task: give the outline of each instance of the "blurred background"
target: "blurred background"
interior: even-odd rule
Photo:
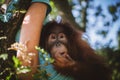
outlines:
[[[50,0],[50,3],[52,7],[52,11],[51,12],[48,16],[47,19],[48,21],[53,20],[55,20],[59,22],[62,20],[63,21],[71,23],[73,26],[79,29],[84,32],[84,37],[88,42],[93,49],[99,54],[103,56],[107,59],[109,64],[113,71],[112,80],[120,80],[120,0]],[[20,25],[20,18],[16,18],[12,20],[7,23],[4,23],[0,21],[0,80],[16,80],[14,79],[10,79],[10,78],[14,73],[12,72],[16,71],[13,69],[15,68],[13,63],[19,64],[18,63],[16,58],[16,60],[14,59],[13,61],[12,56],[11,58],[13,52],[9,51],[6,50],[9,45],[14,42],[15,33],[18,27],[16,26]],[[0,0],[0,4],[1,6],[4,0]],[[17,20],[19,24],[16,25],[15,22],[17,22]],[[8,56],[5,54],[2,53],[6,53],[10,56]],[[27,4],[27,1],[31,1],[29,0],[25,0]],[[3,15],[1,12],[0,15]],[[24,6],[25,8],[26,10],[26,6]],[[3,36],[7,36],[7,40],[6,37]]]

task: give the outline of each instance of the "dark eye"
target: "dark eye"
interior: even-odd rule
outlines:
[[[58,36],[58,40],[59,40],[63,42],[67,42],[68,41],[66,35],[63,33],[59,33]]]
[[[64,38],[65,38],[65,34],[64,33],[60,33],[58,36],[59,39]]]
[[[63,33],[59,33],[58,38],[62,40],[62,39],[66,39],[66,35]]]
[[[50,34],[50,38],[52,39],[56,39],[56,35],[54,34]]]
[[[60,38],[64,38],[64,35],[62,34],[58,37]]]
[[[56,41],[57,37],[57,35],[55,34],[50,34],[48,38],[48,44],[50,44]]]

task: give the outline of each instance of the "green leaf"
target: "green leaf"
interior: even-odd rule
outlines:
[[[14,67],[16,68],[20,66],[21,64],[20,60],[16,57],[14,55],[12,58],[14,62]]]
[[[49,58],[50,63],[53,63],[55,60],[53,58]]]
[[[4,4],[2,3],[6,0],[0,0],[0,4]]]
[[[8,59],[8,54],[1,54],[0,57],[1,58],[4,60]]]
[[[26,66],[22,66],[18,68],[17,69],[17,74],[26,73],[31,71],[31,68],[30,68]]]
[[[13,73],[10,73],[10,75],[6,77],[6,80],[10,80],[11,76],[12,78]]]

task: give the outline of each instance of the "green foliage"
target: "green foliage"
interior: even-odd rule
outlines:
[[[48,80],[48,79],[49,73],[48,75],[45,69],[38,69],[38,73],[33,75],[34,80]]]
[[[37,50],[41,53],[43,54],[41,55],[39,55],[39,57],[44,59],[47,63],[53,63],[54,61],[54,59],[49,57],[49,55],[45,50],[41,48],[36,46],[35,49]],[[44,56],[45,53],[46,56]]]
[[[9,62],[6,64],[12,64],[14,65],[10,65],[16,70],[13,72],[12,68],[8,67],[10,68],[5,68],[4,70],[0,72],[0,76],[4,74],[4,72],[9,71],[10,72],[9,75],[8,74],[5,78],[5,80],[11,80],[11,77],[14,75],[16,75],[16,79],[17,77],[18,79],[19,75],[27,73],[31,71],[31,68],[27,66],[22,66],[20,60],[15,56],[12,57],[13,63]],[[48,65],[49,64],[54,62],[54,59],[49,57],[49,55],[45,50],[40,48],[41,47],[34,47],[43,55],[39,55],[39,57],[44,59],[45,60],[45,64],[39,65],[39,67],[44,67]],[[47,79],[50,74],[47,73],[45,69],[42,69],[38,68],[37,73],[33,75],[34,80],[42,79],[43,80],[47,80]],[[0,60],[1,59],[4,61],[8,59],[8,54],[1,54],[0,56]],[[23,75],[21,76],[25,76],[27,75]],[[47,56],[44,56],[45,55]]]
[[[52,8],[52,10],[49,17],[51,19],[55,19],[58,15],[58,13],[59,15],[58,10],[55,5],[53,1],[50,1],[50,4]]]
[[[113,50],[113,48],[106,47],[105,49],[105,47],[99,51],[102,51],[99,53],[103,53],[101,54],[105,56],[104,57],[106,57],[108,61],[109,65],[112,70],[112,80],[119,80],[120,78],[120,69],[119,71],[120,65],[120,50]],[[105,54],[106,54],[107,55],[105,55]]]
[[[112,80],[119,80],[120,78],[120,72],[117,71],[119,70],[114,69],[113,71]]]
[[[2,4],[4,1],[5,0],[0,0],[0,4]]]
[[[18,58],[17,59],[14,55],[13,58],[12,58],[14,62],[14,67],[16,68],[20,66],[21,64],[21,63]]]
[[[8,58],[8,54],[2,54],[1,53],[0,58],[4,60],[3,61],[7,60]]]
[[[39,53],[42,53],[38,55],[40,56],[39,57],[43,59],[45,62],[44,64],[40,64],[40,67],[38,70],[38,73],[33,76],[34,78],[34,80],[39,80],[37,79],[44,80],[48,80],[49,75],[50,76],[49,72],[48,74],[45,68],[41,68],[42,67],[44,67],[54,62],[54,59],[50,57],[48,53],[43,49],[39,47],[36,46],[35,49],[39,51]]]
[[[16,74],[20,74],[30,72],[31,71],[30,67],[24,66],[22,66],[20,61],[17,57],[13,56],[13,58],[12,58],[14,62],[14,67],[16,70]]]
[[[8,61],[8,54],[4,53],[5,54],[1,54],[0,57],[0,61],[2,61],[0,65],[0,80],[11,80],[11,77],[15,75],[13,64],[11,61]],[[9,66],[4,66],[7,65]]]

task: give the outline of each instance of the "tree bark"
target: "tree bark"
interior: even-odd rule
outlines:
[[[86,4],[86,6],[82,6],[81,4],[82,8],[82,9],[80,13],[81,13],[81,25],[80,25],[82,28],[83,32],[87,32],[86,31],[87,24],[86,26],[87,20],[87,11],[89,3],[89,1],[87,0],[85,0]],[[79,0],[80,4],[82,3],[82,0]]]
[[[72,6],[70,6],[68,0],[53,0],[54,3],[57,8],[58,8],[59,12],[63,19],[62,18],[63,21],[71,23],[72,26],[82,30],[82,29],[75,21],[74,15],[73,17],[71,10],[72,12]]]

